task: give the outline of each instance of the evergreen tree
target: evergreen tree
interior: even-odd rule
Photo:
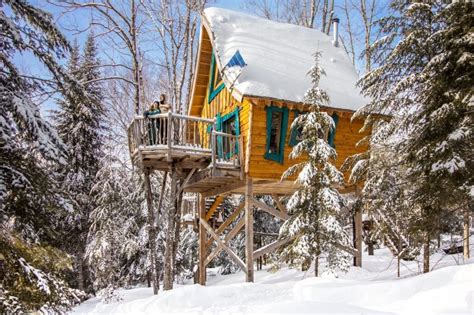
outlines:
[[[345,270],[349,267],[350,256],[338,249],[345,246],[350,247],[350,240],[343,223],[341,216],[341,212],[344,202],[342,197],[334,186],[343,184],[343,176],[330,161],[336,159],[336,151],[327,143],[325,135],[334,125],[332,118],[325,112],[321,112],[321,106],[325,106],[330,102],[327,93],[318,87],[320,78],[324,73],[318,64],[321,53],[317,52],[315,56],[315,63],[308,73],[311,79],[312,85],[305,95],[304,104],[308,106],[309,111],[305,114],[298,116],[292,127],[301,130],[302,140],[294,146],[289,158],[297,158],[305,154],[305,161],[292,166],[283,174],[283,178],[288,178],[298,173],[297,180],[299,187],[289,200],[287,207],[290,217],[282,226],[280,232],[280,237],[292,239],[290,243],[283,251],[284,256],[303,263],[310,261],[315,261],[315,273],[318,274],[318,258],[324,253],[326,257],[327,267],[333,271],[337,269]]]
[[[44,91],[52,87],[63,92],[66,98],[70,98],[72,94],[87,96],[80,85],[61,68],[57,61],[69,48],[67,41],[54,24],[51,15],[21,0],[6,1],[2,4],[7,6],[7,10],[0,10],[0,200],[0,291],[0,313],[16,314],[36,311],[40,309],[44,312],[61,312],[80,300],[83,296],[82,292],[71,290],[63,281],[64,272],[70,268],[70,258],[57,248],[60,242],[60,220],[70,208],[68,202],[60,192],[53,170],[59,164],[64,164],[65,149],[52,126],[42,118],[39,109],[32,96],[35,92]],[[15,64],[13,60],[22,54],[31,54],[52,78],[46,81],[41,78],[23,73]]]
[[[424,272],[429,271],[429,252],[430,240],[442,231],[464,211],[468,211],[472,203],[473,169],[472,155],[474,144],[472,128],[474,121],[472,108],[474,72],[472,30],[474,18],[472,4],[465,2],[448,3],[440,0],[407,2],[398,0],[391,2],[391,8],[397,13],[380,21],[385,36],[372,47],[380,66],[362,78],[363,92],[371,98],[371,102],[358,112],[355,116],[369,115],[368,121],[376,115],[385,114],[393,117],[387,128],[386,136],[381,140],[391,144],[399,155],[397,159],[402,166],[405,188],[407,192],[405,207],[409,207],[416,219],[412,221],[411,236],[416,238],[424,244]],[[369,184],[375,181],[368,179]]]
[[[143,257],[146,257],[146,236],[144,209],[144,199],[143,194],[140,190],[140,180],[137,174],[133,172],[121,161],[116,158],[115,154],[109,153],[101,161],[102,166],[97,174],[95,183],[92,188],[91,194],[97,204],[90,214],[90,227],[86,252],[86,258],[94,278],[93,287],[106,302],[120,298],[115,289],[131,284],[136,280],[143,281],[144,277]],[[137,270],[139,274],[137,280]]]
[[[95,201],[89,196],[96,175],[99,170],[99,162],[102,156],[102,134],[104,127],[104,108],[102,104],[103,98],[100,83],[96,80],[101,77],[98,68],[100,64],[97,55],[97,49],[92,32],[90,33],[86,41],[83,56],[81,60],[77,43],[73,47],[69,63],[69,72],[79,81],[83,83],[90,98],[84,99],[78,95],[72,99],[64,99],[59,102],[60,111],[56,112],[56,118],[59,135],[67,147],[67,153],[68,167],[63,169],[63,186],[74,202],[74,210],[65,221],[71,231],[66,237],[67,250],[76,257],[77,285],[83,291],[87,282],[83,262],[87,235],[89,228],[88,216],[95,207]]]

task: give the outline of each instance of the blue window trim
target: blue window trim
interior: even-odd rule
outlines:
[[[336,148],[335,145],[334,140],[335,142],[335,136],[338,123],[339,119],[337,113],[333,113],[333,115],[331,116],[334,122],[334,128],[331,128],[328,135],[328,144],[335,149]]]
[[[215,82],[216,76],[215,78],[216,69],[217,65],[216,64],[215,56],[214,52],[212,53],[211,62],[210,80],[209,87],[209,92],[208,103],[212,103],[211,102],[219,93],[225,86],[224,82],[222,82],[218,87],[214,86],[219,82]],[[219,71],[218,68],[217,71]]]
[[[223,125],[227,120],[235,118],[235,126],[236,136],[240,135],[240,131],[239,112],[240,108],[236,107],[233,111],[223,116],[219,113],[216,116],[216,131],[222,131],[222,127]],[[218,136],[217,139],[218,153],[218,157],[221,158],[223,157],[222,147],[222,136]],[[239,151],[238,143],[236,143],[236,153],[240,152]],[[230,159],[230,156],[225,157]]]
[[[284,148],[286,140],[286,136],[288,125],[288,115],[289,111],[288,108],[282,108],[274,106],[265,106],[266,114],[266,147],[264,157],[266,159],[275,161],[283,165],[284,157]],[[280,135],[279,152],[269,152],[270,146],[271,129],[272,115],[275,112],[282,112],[282,119],[280,129],[281,127]]]

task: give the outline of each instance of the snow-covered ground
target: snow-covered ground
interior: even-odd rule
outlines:
[[[305,273],[295,269],[284,268],[273,273],[268,270],[255,271],[255,283],[245,283],[244,273],[223,276],[209,270],[207,287],[191,284],[179,285],[171,291],[160,291],[159,296],[153,296],[151,288],[138,288],[120,291],[123,301],[104,304],[97,298],[90,299],[73,310],[73,314],[165,314],[169,313],[216,314],[304,313],[325,314],[474,314],[474,258],[465,263],[461,255],[444,255],[438,252],[431,257],[433,271],[427,274],[420,274],[421,263],[415,262],[402,262],[401,279],[397,279],[397,265],[395,260],[387,249],[376,250],[375,256],[363,256],[363,268],[352,268],[347,274],[342,274],[337,278],[330,276],[314,277],[311,270]]]

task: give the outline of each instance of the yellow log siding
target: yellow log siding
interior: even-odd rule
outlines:
[[[260,104],[253,107],[253,114],[251,148],[250,156],[249,175],[254,178],[271,179],[275,180],[280,179],[282,174],[291,166],[298,162],[302,162],[302,158],[295,160],[290,159],[289,155],[292,149],[289,145],[289,141],[291,133],[291,125],[295,117],[295,112],[289,111],[288,128],[286,135],[284,151],[284,159],[283,164],[270,160],[264,158],[267,137],[266,130],[266,113],[264,104]],[[351,123],[350,119],[351,113],[338,112],[339,118],[335,136],[335,145],[338,156],[335,162],[336,167],[340,167],[347,157],[356,153],[366,151],[366,147],[355,148],[355,144],[365,135],[358,132],[364,123],[359,120]],[[349,174],[345,174],[346,180]]]

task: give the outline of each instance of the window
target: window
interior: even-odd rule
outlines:
[[[289,143],[289,146],[293,147],[294,146],[300,142],[302,138],[302,126],[298,126],[300,127],[295,127],[291,128]],[[293,110],[294,114],[294,119],[295,119],[300,115],[306,114],[306,112],[300,113],[299,111],[295,110]]]
[[[288,108],[280,108],[273,106],[267,106],[266,109],[267,122],[266,139],[266,149],[264,157],[267,159],[277,161],[275,162],[283,163],[284,157],[284,146],[288,121]]]
[[[208,103],[210,103],[225,86],[224,82],[222,80],[219,69],[217,67],[214,53],[212,54],[211,63],[210,77],[209,88],[209,92]]]
[[[331,147],[335,148],[335,142],[334,144],[335,139],[335,135],[338,122],[339,119],[337,113],[333,113],[333,115],[331,116],[334,122],[334,128],[330,129],[329,133],[328,134],[328,143]]]

